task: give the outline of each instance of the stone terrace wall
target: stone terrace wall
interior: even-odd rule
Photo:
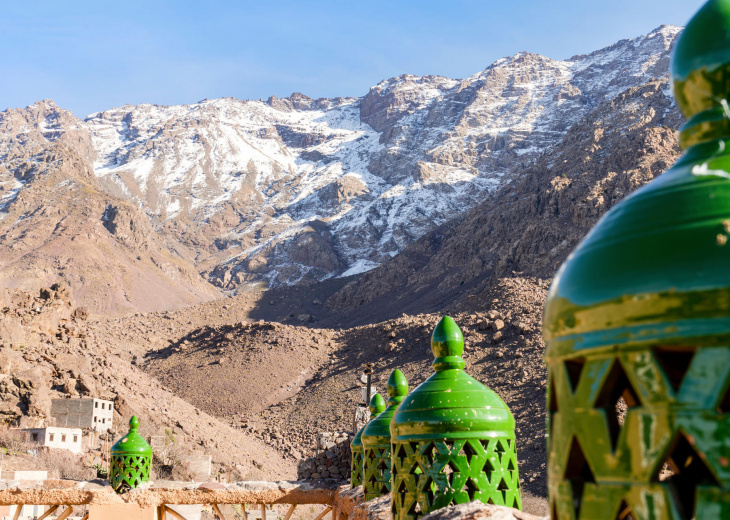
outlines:
[[[352,440],[352,434],[344,432],[328,432],[320,434],[317,444],[317,454],[301,461],[298,468],[298,480],[334,479],[342,481],[349,481],[350,473],[351,453],[350,444]]]

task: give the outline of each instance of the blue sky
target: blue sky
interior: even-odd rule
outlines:
[[[9,1],[0,5],[0,109],[26,106],[41,98],[50,98],[79,116],[129,103],[179,104],[226,96],[248,99],[283,97],[297,90],[313,97],[360,96],[381,80],[404,73],[444,75],[455,78],[467,77],[481,70],[500,57],[526,50],[559,59],[596,50],[622,39],[642,35],[663,24],[684,25],[704,1],[692,0],[558,0],[350,1],[211,1],[207,2],[173,1]]]

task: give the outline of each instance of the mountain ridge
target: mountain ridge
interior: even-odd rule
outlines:
[[[114,198],[131,204],[145,216],[164,248],[188,262],[210,284],[232,293],[265,284],[272,287],[359,275],[385,263],[426,234],[472,208],[515,179],[561,141],[570,127],[626,90],[666,76],[671,48],[680,28],[664,25],[644,36],[620,41],[603,49],[563,61],[525,52],[502,58],[468,78],[459,80],[438,76],[402,75],[381,81],[360,98],[347,97],[314,99],[300,93],[265,101],[241,101],[229,97],[187,105],[127,105],[91,114],[83,121],[45,100],[22,110],[37,114],[20,127],[0,126],[0,159],[13,177],[13,154],[30,146],[65,141],[92,173],[100,189]],[[9,209],[26,186],[8,175],[0,201],[0,213]]]

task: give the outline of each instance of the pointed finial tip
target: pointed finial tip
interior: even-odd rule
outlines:
[[[726,114],[727,100],[730,94],[725,79],[730,69],[730,0],[709,0],[695,14],[677,39],[671,61],[671,72],[674,96],[681,111],[688,121],[681,129],[680,138],[680,146],[684,149],[703,142],[730,137]]]
[[[450,341],[463,342],[463,335],[460,329],[451,316],[445,315],[436,326],[433,332],[432,341],[437,342],[445,342]]]
[[[388,394],[390,397],[403,396],[407,395],[409,387],[406,379],[403,373],[399,369],[395,369],[390,376],[387,383]]]
[[[133,415],[129,422],[130,429],[134,429],[135,430],[137,429],[139,425],[139,421],[137,417]]]
[[[442,361],[454,362],[461,359],[460,357],[463,353],[464,347],[464,341],[462,332],[454,320],[449,316],[444,316],[436,326],[432,334],[431,345],[433,354],[436,359],[435,364],[440,365]],[[447,361],[442,358],[449,358]]]
[[[384,399],[379,393],[375,393],[372,397],[369,404],[370,411],[372,416],[378,415],[384,411],[386,407],[386,404]]]

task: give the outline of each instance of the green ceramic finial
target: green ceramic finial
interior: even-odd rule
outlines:
[[[461,357],[464,349],[464,341],[462,332],[454,320],[449,316],[444,316],[434,329],[431,342],[432,350],[435,359],[433,363],[433,367],[437,372],[449,369],[464,369],[465,363]]]
[[[367,425],[366,423],[355,435],[351,444],[351,486],[353,489],[363,484],[363,464],[364,450],[362,440],[362,435]],[[381,395],[377,393],[372,396],[369,407],[371,415],[371,421],[377,417],[385,411],[386,405],[385,401]]]
[[[142,436],[138,434],[139,420],[134,415],[129,421],[130,431],[111,447],[111,459],[109,481],[113,488],[120,493],[136,487],[150,479],[150,474],[152,455],[152,448]]]
[[[361,437],[363,448],[363,483],[365,500],[370,500],[390,492],[391,474],[390,426],[391,420],[396,410],[405,398],[408,392],[408,384],[402,372],[396,368],[390,375],[387,386],[389,398],[388,407],[368,424],[363,431]]]
[[[445,316],[437,325],[432,336],[435,373],[409,394],[397,408],[389,424],[392,456],[391,465],[392,472],[391,493],[394,520],[415,520],[441,507],[475,500],[504,506],[521,508],[521,502],[514,418],[504,401],[494,392],[466,373],[462,357],[464,342],[462,333],[452,318]]]
[[[386,409],[386,405],[385,401],[382,396],[377,392],[371,399],[369,406],[371,415],[371,417],[375,417],[381,413]]]
[[[389,397],[388,404],[391,405],[400,403],[407,394],[409,389],[407,381],[404,375],[399,369],[395,369],[390,376],[387,383],[387,389]]]
[[[680,146],[685,149],[697,144],[714,140],[730,138],[730,111],[728,107],[727,77],[730,72],[730,0],[709,0],[697,13],[688,24],[678,39],[674,51],[671,68],[674,93],[678,105],[687,120],[680,133]]]
[[[675,45],[671,74],[677,103],[688,120],[681,130],[680,143],[686,152],[672,167],[613,206],[568,257],[555,277],[546,300],[543,322],[547,373],[548,493],[554,518],[604,520],[626,517],[649,519],[730,518],[730,462],[728,458],[728,422],[730,405],[730,183],[730,0],[709,0],[691,20]],[[621,400],[627,408],[622,419],[617,418],[617,404]],[[675,469],[674,475],[659,478],[666,464]],[[691,490],[693,494],[676,493],[674,489]]]

